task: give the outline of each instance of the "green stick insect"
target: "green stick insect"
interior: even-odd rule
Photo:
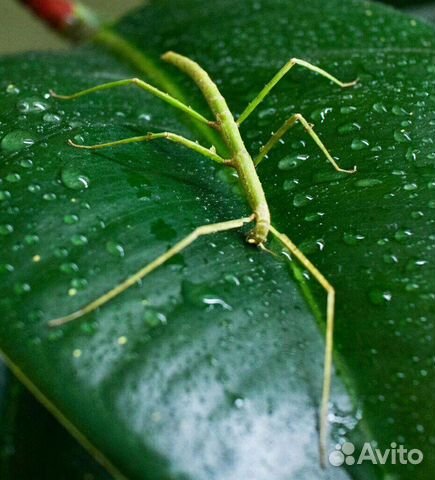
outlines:
[[[81,149],[99,149],[132,143],[164,139],[183,145],[222,165],[235,169],[252,211],[249,217],[200,226],[159,257],[139,270],[124,281],[82,308],[70,314],[50,321],[50,326],[59,326],[79,318],[95,310],[123,292],[187,247],[200,237],[243,227],[246,224],[255,223],[247,238],[247,242],[264,250],[269,233],[301,263],[326,291],[327,295],[326,322],[326,339],[322,396],[320,408],[319,431],[319,444],[321,463],[325,462],[328,426],[328,409],[331,385],[335,294],[334,288],[322,274],[285,234],[278,231],[271,223],[269,208],[256,168],[290,128],[300,122],[337,172],[354,173],[357,169],[346,170],[339,167],[311,126],[300,113],[293,115],[274,133],[254,159],[247,150],[239,130],[240,125],[246,120],[280,80],[296,65],[304,67],[325,77],[341,87],[351,87],[357,82],[343,83],[324,70],[303,60],[293,58],[286,63],[249,104],[236,121],[219,89],[202,67],[187,57],[173,52],[168,52],[161,56],[163,60],[177,67],[191,77],[201,91],[216,119],[209,120],[199,113],[170,95],[137,78],[126,79],[103,84],[69,95],[61,95],[51,92],[54,97],[67,100],[74,99],[96,92],[123,86],[134,85],[152,94],[218,132],[231,153],[231,158],[225,159],[218,154],[214,147],[208,148],[174,133],[167,132],[155,133],[94,145],[77,145],[70,140],[68,144]]]

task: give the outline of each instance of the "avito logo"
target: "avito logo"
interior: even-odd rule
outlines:
[[[422,462],[424,457],[422,451],[418,449],[406,449],[403,445],[399,445],[395,442],[390,443],[390,448],[383,450],[373,447],[370,442],[365,442],[358,456],[355,452],[355,445],[350,442],[346,442],[341,445],[337,443],[336,449],[329,454],[329,463],[334,466],[360,464],[366,461],[375,464],[418,464]]]

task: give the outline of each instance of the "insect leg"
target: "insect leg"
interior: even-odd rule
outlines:
[[[162,265],[175,255],[179,253],[200,237],[241,227],[245,224],[252,222],[254,219],[254,215],[250,215],[252,216],[239,219],[212,224],[204,225],[197,228],[191,233],[177,243],[170,249],[142,268],[122,282],[104,294],[80,309],[68,315],[54,319],[49,322],[49,326],[58,326],[63,325],[81,317],[97,309],[135,284],[157,268]]]
[[[269,93],[276,84],[290,71],[293,66],[297,65],[302,66],[328,79],[343,88],[353,86],[358,81],[356,80],[348,83],[342,82],[324,70],[303,60],[295,58],[293,58],[285,64],[265,86],[260,92],[248,105],[239,117],[237,121],[239,125],[250,115]]]
[[[159,133],[151,133],[141,136],[132,137],[110,142],[93,145],[83,145],[77,144],[70,140],[67,142],[71,145],[77,148],[94,150],[95,149],[100,149],[132,143],[150,141],[158,139],[165,139],[173,142],[178,143],[207,157],[218,163],[224,164],[228,164],[231,162],[224,159],[216,153],[215,147],[207,148],[180,135],[168,132],[161,132]]]
[[[70,95],[60,95],[50,90],[51,95],[56,98],[66,100],[71,100],[93,93],[118,87],[132,85],[136,86],[150,93],[176,108],[188,114],[197,120],[208,125],[214,124],[189,106],[178,100],[172,96],[141,80],[137,78],[130,78],[106,83],[95,86],[94,87],[79,91]]]
[[[348,170],[340,168],[331,155],[312,127],[301,114],[295,114],[285,121],[281,127],[274,133],[266,144],[261,148],[259,153],[254,160],[255,165],[258,165],[265,157],[269,152],[279,141],[290,128],[294,126],[296,122],[300,122],[308,133],[324,154],[328,160],[338,172],[353,173],[357,170],[355,166],[352,170]]]
[[[334,317],[335,311],[335,292],[334,288],[323,275],[286,235],[281,233],[271,226],[270,230],[273,235],[285,248],[289,250],[318,282],[325,290],[327,294],[326,325],[326,339],[324,359],[324,365],[323,382],[321,403],[319,417],[319,446],[321,463],[324,467],[327,450],[328,415],[331,385],[333,344]]]

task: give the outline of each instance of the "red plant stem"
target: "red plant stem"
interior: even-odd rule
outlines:
[[[73,0],[20,0],[20,2],[33,11],[35,15],[42,19],[56,31],[73,40],[85,40],[94,35],[101,26],[95,14],[80,3]]]
[[[71,24],[74,16],[74,2],[70,0],[21,0],[21,2],[31,9],[36,15],[46,21],[51,26],[57,30],[62,30]]]

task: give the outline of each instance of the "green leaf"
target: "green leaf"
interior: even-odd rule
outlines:
[[[248,246],[239,231],[202,239],[144,281],[87,318],[62,329],[48,329],[48,320],[76,309],[113,286],[201,224],[236,218],[250,213],[232,177],[196,154],[168,143],[137,144],[92,154],[68,147],[66,139],[94,143],[163,129],[208,142],[189,120],[160,101],[134,89],[119,89],[66,103],[45,97],[50,88],[67,93],[102,82],[137,75],[137,71],[99,47],[78,49],[64,55],[43,54],[4,58],[1,63],[0,113],[2,144],[2,282],[0,346],[13,370],[114,475],[132,478],[296,479],[331,478],[432,478],[434,473],[433,372],[434,232],[434,164],[433,125],[435,121],[434,29],[400,14],[366,2],[330,0],[234,2],[227,0],[207,4],[199,0],[160,1],[130,15],[115,28],[148,56],[156,68],[190,103],[207,112],[197,89],[185,76],[159,61],[159,55],[170,48],[198,60],[217,82],[234,113],[239,113],[290,56],[303,57],[347,80],[360,77],[357,87],[343,91],[303,69],[294,69],[241,128],[248,147],[253,152],[295,111],[305,114],[343,167],[359,166],[356,176],[336,175],[299,126],[259,169],[276,226],[299,244],[337,289],[336,369],[331,410],[331,452],[336,442],[353,441],[358,452],[365,441],[374,441],[382,451],[393,442],[425,453],[421,464],[357,465],[319,469],[317,419],[322,380],[324,292],[285,262]]]

